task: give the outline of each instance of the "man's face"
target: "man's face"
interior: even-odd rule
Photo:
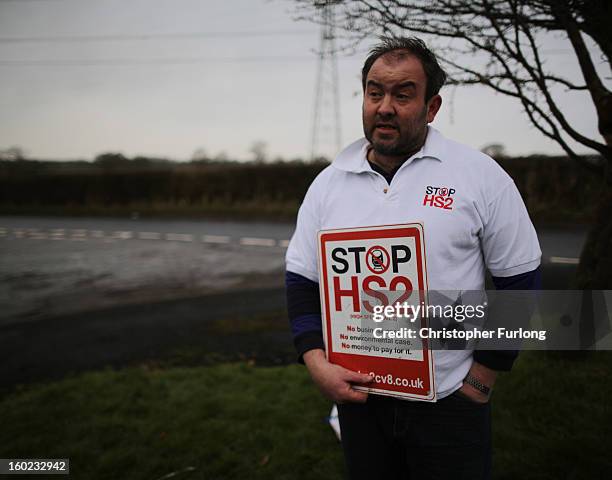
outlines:
[[[363,104],[363,123],[364,133],[376,153],[388,156],[405,156],[420,148],[425,137],[427,124],[433,121],[442,101],[438,94],[426,103],[425,98],[427,79],[420,60],[415,56],[408,54],[400,58],[387,54],[376,60],[367,75]]]

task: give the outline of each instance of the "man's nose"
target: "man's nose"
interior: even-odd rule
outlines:
[[[382,116],[389,116],[395,114],[395,111],[391,95],[384,95],[384,96],[379,106],[378,110],[378,114]]]

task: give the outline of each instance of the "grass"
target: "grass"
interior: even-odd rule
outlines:
[[[609,452],[609,441],[612,437],[612,351],[600,352],[569,352],[554,354],[543,352],[524,352],[510,375],[504,375],[495,393],[494,402],[495,478],[502,479],[531,478],[546,479],[558,479],[609,478],[612,467],[612,457]]]
[[[71,479],[159,479],[170,472],[183,471],[172,479],[335,479],[343,476],[341,450],[330,428],[324,422],[331,406],[313,387],[304,368],[296,365],[262,368],[248,362],[189,368],[144,366],[88,373],[53,383],[21,387],[1,399],[0,458],[71,458]],[[612,469],[612,457],[608,453],[612,421],[612,352],[598,352],[585,357],[552,356],[543,352],[524,352],[512,373],[501,377],[494,394],[495,479],[536,478],[605,478]]]
[[[151,370],[143,367],[91,373],[52,384],[29,388],[5,398],[0,404],[4,419],[0,437],[3,458],[70,458],[72,478],[157,479],[168,473],[194,466],[196,470],[176,477],[194,479],[262,478],[303,479],[338,478],[342,473],[342,464],[338,444],[333,433],[323,422],[331,407],[312,387],[302,367],[260,368],[244,364],[225,364],[212,367],[174,368],[167,370]]]

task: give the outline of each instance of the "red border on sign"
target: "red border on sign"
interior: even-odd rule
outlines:
[[[322,269],[322,277],[325,300],[327,351],[329,361],[354,371],[360,370],[364,374],[364,364],[371,371],[378,373],[390,374],[396,378],[419,378],[423,380],[423,388],[406,387],[380,383],[371,384],[371,389],[376,390],[380,393],[389,392],[396,392],[400,394],[413,394],[426,397],[434,396],[433,375],[430,375],[430,365],[433,366],[430,357],[431,353],[427,339],[422,340],[423,344],[423,360],[393,359],[332,351],[331,317],[326,250],[326,242],[337,241],[364,240],[404,237],[414,237],[417,253],[417,274],[419,297],[420,302],[424,302],[427,289],[426,278],[426,259],[424,242],[421,241],[422,224],[420,228],[409,226],[380,226],[347,231],[321,232],[320,237],[320,245]],[[421,327],[426,327],[426,320],[422,319]]]

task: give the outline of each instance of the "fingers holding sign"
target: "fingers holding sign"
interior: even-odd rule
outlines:
[[[367,399],[368,393],[358,391],[353,388],[354,385],[361,385],[365,386],[373,380],[372,376],[351,371],[343,367],[329,363],[326,358],[323,350],[317,349],[308,351],[304,355],[304,361],[314,382],[324,395],[336,403],[364,403]]]

